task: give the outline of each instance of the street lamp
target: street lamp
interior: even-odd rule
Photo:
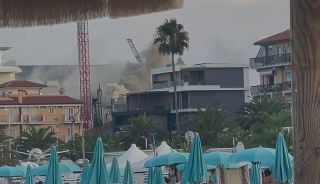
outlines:
[[[83,163],[85,159],[85,150],[84,135],[84,129],[83,122],[82,118],[80,118],[81,124],[81,132],[82,148],[82,153]],[[80,108],[77,112],[77,113],[72,116],[70,115],[69,117],[72,123],[72,129],[73,135],[72,135],[73,137],[72,138],[74,142],[74,129],[75,117],[81,110]]]
[[[147,151],[148,145],[148,138],[147,138],[144,136],[137,135],[139,136],[137,137],[140,137],[144,139],[145,141],[145,148]]]
[[[154,157],[156,157],[156,153],[155,146],[156,148],[155,135],[158,133],[150,133],[150,135],[152,138],[153,147]]]

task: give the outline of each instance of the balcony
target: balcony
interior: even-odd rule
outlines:
[[[214,82],[210,84],[208,84],[201,80],[179,80],[181,81],[177,81],[177,87],[180,86],[192,86],[209,85],[219,85],[221,84],[217,81]],[[174,82],[172,81],[168,81],[170,82],[160,83],[149,84],[148,87],[149,90],[153,90],[167,88],[173,87]]]
[[[45,123],[60,123],[71,122],[70,118],[69,120],[69,115],[56,115],[52,114],[52,115],[12,115],[0,115],[0,124],[15,123],[30,123],[30,124],[34,123],[38,124]],[[80,120],[79,116],[76,116],[75,119],[76,122],[79,122]]]
[[[173,106],[169,103],[154,105],[150,104],[150,105],[142,103],[143,102],[139,102],[136,104],[132,105],[131,104],[129,108],[127,104],[113,104],[112,107],[113,108],[112,111],[115,112],[123,112],[139,110],[151,111],[154,110],[171,110],[171,106]]]
[[[174,110],[173,105],[173,103],[167,103],[155,105],[150,104],[147,109],[146,104],[140,103],[141,109],[136,106],[139,106],[139,103],[138,103],[134,105],[130,105],[130,107],[127,106],[127,104],[113,104],[113,112],[120,112],[135,111],[142,110],[146,111],[163,110]],[[213,106],[220,105],[220,102],[218,101],[188,101],[180,103],[178,109],[181,111],[190,110],[195,111],[199,109],[197,108],[204,108],[208,106],[209,105]]]
[[[281,84],[276,84],[270,85],[272,84],[265,85],[251,86],[250,88],[251,94],[252,96],[256,96],[271,93],[280,93],[291,92],[291,82],[287,81],[289,82],[279,83]]]
[[[291,61],[291,53],[286,53],[288,54],[283,54],[268,56],[259,57],[255,58],[250,58],[249,63],[250,67],[255,69],[271,67],[278,66],[290,65]]]

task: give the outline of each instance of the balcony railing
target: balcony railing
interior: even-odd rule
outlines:
[[[285,54],[281,54],[269,56],[266,56],[254,58],[250,58],[249,63],[251,68],[260,68],[272,66],[276,66],[287,65],[291,63],[291,54],[289,53]]]
[[[148,107],[142,103],[140,104],[140,108],[135,106],[138,106],[139,104],[134,105],[130,105],[129,109],[126,104],[114,104],[113,107],[113,112],[122,112],[140,110],[148,111],[155,110],[174,110],[173,105],[173,103],[167,103],[155,105],[148,105]],[[186,102],[182,102],[182,104],[179,104],[178,110],[179,109],[193,109],[204,108],[208,106],[209,105],[213,106],[220,105],[220,102],[218,101],[190,101]]]
[[[70,118],[69,120],[69,115],[56,115],[52,114],[52,115],[12,115],[0,115],[0,123],[34,123],[49,122],[62,123],[67,122],[71,122]],[[80,120],[79,116],[76,116],[75,119],[76,122]]]
[[[264,85],[252,86],[250,87],[251,95],[253,96],[268,93],[275,93],[280,92],[291,91],[291,82],[283,82],[285,83],[276,84],[270,85],[272,84]]]
[[[211,82],[210,84],[207,84],[203,81],[196,81],[192,80],[188,81],[184,80],[186,81],[180,80],[182,81],[177,81],[177,86],[191,86],[208,85],[220,85],[218,81]],[[158,83],[150,84],[148,85],[148,89],[151,90],[167,88],[173,87],[173,81],[170,81],[166,83]]]
[[[139,102],[138,103],[134,105],[130,105],[130,107],[129,108],[127,104],[113,104],[113,112],[124,112],[128,111],[143,110],[147,111],[152,110],[171,110],[171,104],[169,103],[160,104],[156,105],[151,104],[149,105],[145,103]]]

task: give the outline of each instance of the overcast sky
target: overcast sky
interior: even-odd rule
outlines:
[[[173,11],[140,16],[131,18],[113,19],[106,18],[92,21],[89,22],[90,46],[90,56],[92,64],[100,64],[116,62],[134,61],[134,57],[126,41],[127,37],[132,39],[138,51],[143,51],[152,40],[155,28],[167,18],[176,18],[179,23],[183,24],[190,35],[190,49],[183,55],[183,60],[188,64],[207,62],[220,62],[229,63],[238,62],[247,63],[250,57],[255,57],[259,47],[251,45],[256,41],[264,37],[272,35],[285,30],[289,28],[289,0],[186,0],[183,9]],[[24,65],[29,64],[77,64],[78,60],[77,49],[76,24],[71,24],[42,27],[18,29],[0,29],[0,45],[14,47],[9,53],[5,55],[5,59],[13,59]],[[256,75],[251,75],[250,78],[252,85],[257,83],[258,80]]]

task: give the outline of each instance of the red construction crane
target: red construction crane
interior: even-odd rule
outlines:
[[[89,130],[93,129],[92,118],[91,88],[90,81],[90,70],[89,49],[89,41],[88,26],[88,22],[86,19],[85,21],[81,21],[77,23],[77,37],[78,43],[79,61],[80,83],[80,97],[83,104],[82,103],[81,110],[81,118],[84,124],[83,123],[84,127],[85,130]]]

